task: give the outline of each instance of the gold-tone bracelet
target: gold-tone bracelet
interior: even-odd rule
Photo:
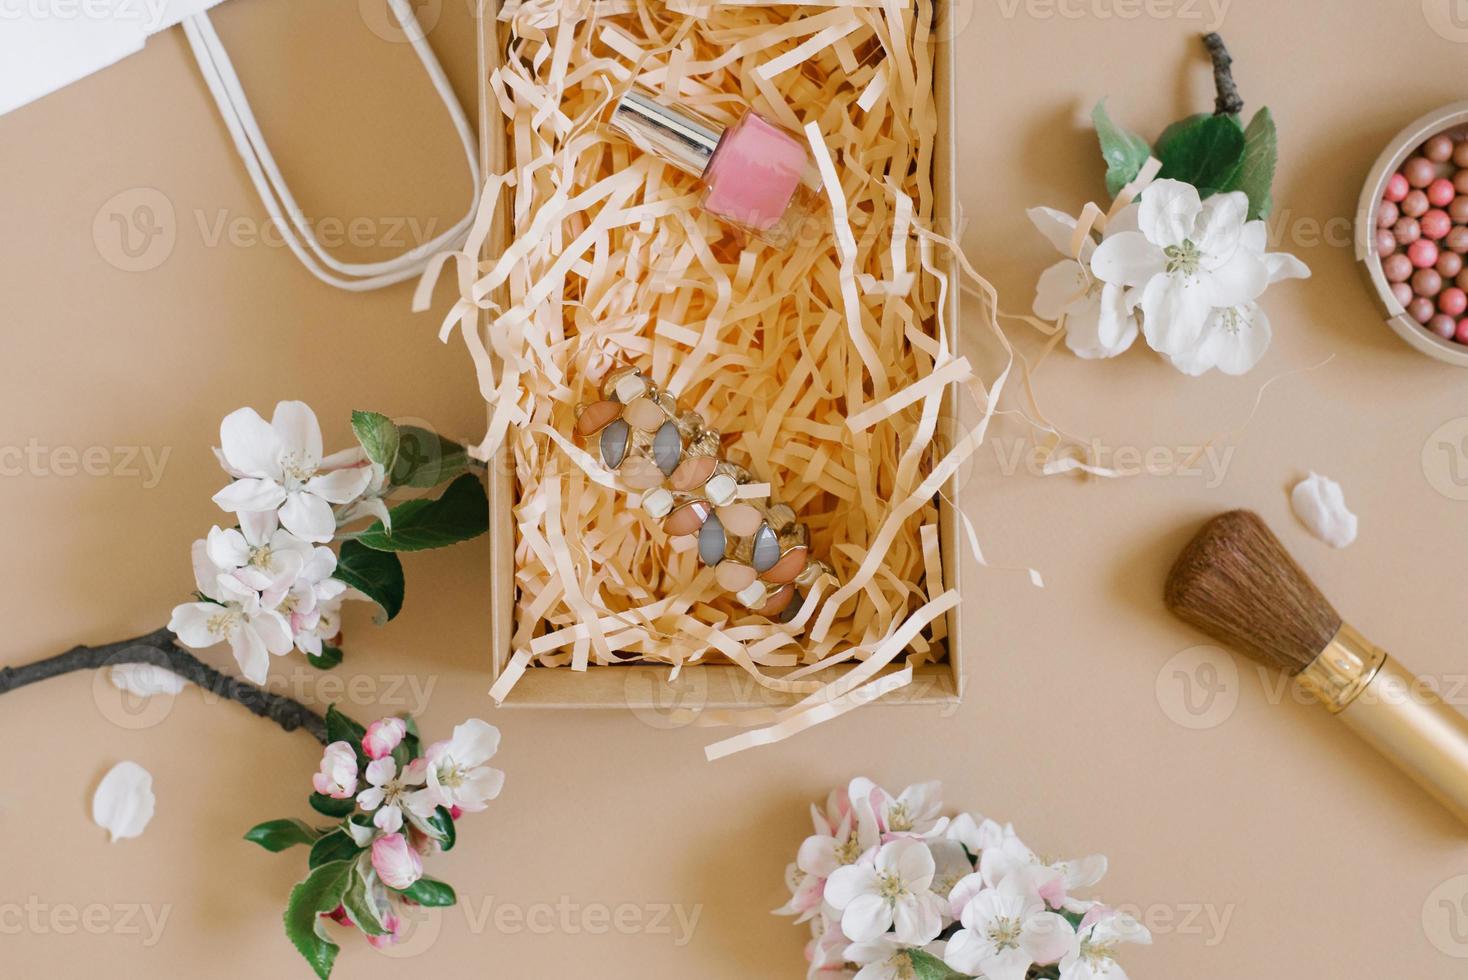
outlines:
[[[809,531],[788,505],[765,498],[740,498],[739,486],[752,481],[749,472],[721,457],[720,432],[706,426],[700,414],[680,410],[677,398],[632,367],[612,371],[603,384],[601,400],[577,406],[575,432],[584,439],[596,439],[599,457],[627,491],[641,494],[641,507],[673,536],[697,535],[697,550],[703,564],[713,567],[718,584],[757,614],[786,623],[795,618],[813,584],[835,572],[829,565],[811,557]]]

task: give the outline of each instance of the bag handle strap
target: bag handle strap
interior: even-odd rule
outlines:
[[[292,193],[262,133],[230,59],[207,13],[195,14],[183,20],[184,31],[245,167],[270,217],[276,223],[288,248],[316,278],[340,289],[356,292],[371,291],[418,277],[436,252],[462,247],[478,207],[482,187],[474,133],[407,0],[387,0],[445,107],[463,146],[471,177],[473,197],[466,215],[447,232],[391,259],[367,263],[345,263],[324,251]]]

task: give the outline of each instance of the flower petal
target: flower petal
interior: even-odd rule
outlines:
[[[205,649],[219,643],[224,638],[211,631],[208,624],[215,615],[224,611],[223,607],[215,603],[193,602],[174,607],[168,628],[184,645],[194,649]]]
[[[1091,261],[1091,273],[1104,282],[1127,286],[1143,286],[1166,272],[1167,262],[1165,255],[1140,232],[1122,232],[1106,239],[1098,247]]]
[[[1215,268],[1231,259],[1240,246],[1249,207],[1247,194],[1236,192],[1215,194],[1204,203],[1195,226],[1194,241],[1202,255],[1202,263],[1205,268]]]
[[[1069,258],[1074,258],[1072,242],[1078,223],[1076,218],[1049,207],[1035,207],[1027,210],[1027,215],[1036,228],[1059,253]]]
[[[286,499],[285,491],[278,483],[268,479],[246,478],[236,481],[217,492],[212,499],[220,508],[233,513],[273,510],[281,505]]]
[[[1204,287],[1204,302],[1212,308],[1223,308],[1242,305],[1256,300],[1264,291],[1270,283],[1268,268],[1263,257],[1241,249],[1235,251],[1232,260],[1200,277],[1200,282]]]
[[[338,470],[314,476],[306,484],[306,490],[332,503],[344,504],[352,501],[364,492],[371,478],[371,471],[367,466]]]
[[[152,776],[147,770],[132,761],[123,761],[114,766],[102,779],[95,792],[92,803],[92,819],[100,826],[109,831],[111,841],[139,836],[153,817],[156,799],[152,789]]]
[[[1138,219],[1140,230],[1152,244],[1161,248],[1180,244],[1192,237],[1196,221],[1203,207],[1198,191],[1191,184],[1171,179],[1161,179],[1149,185],[1142,194]]]
[[[307,492],[299,491],[289,494],[280,510],[280,519],[286,529],[307,541],[320,544],[330,541],[336,529],[335,517],[329,504],[323,498]]]
[[[278,476],[280,472],[280,442],[274,430],[253,408],[245,407],[232,412],[223,419],[220,429],[221,452],[226,462],[236,471],[251,477],[265,478]]]
[[[268,680],[269,656],[265,645],[255,630],[247,626],[236,630],[228,637],[231,649],[244,677],[255,685],[263,685]]]
[[[500,732],[495,726],[475,717],[455,726],[449,746],[449,754],[459,766],[468,769],[476,767],[489,760],[496,753],[500,740]]]
[[[1057,962],[1068,953],[1077,941],[1075,930],[1063,916],[1053,912],[1039,912],[1027,918],[1020,936],[1020,944],[1028,956],[1041,966]]]
[[[321,461],[323,450],[321,430],[315,413],[306,403],[298,401],[282,401],[277,404],[270,424],[278,440],[282,452],[288,454],[298,454],[313,466]]]
[[[1264,257],[1269,283],[1274,283],[1289,279],[1309,279],[1312,273],[1308,266],[1302,261],[1289,253],[1266,253]]]
[[[1143,326],[1148,342],[1156,350],[1167,355],[1178,355],[1192,350],[1200,341],[1203,329],[1212,307],[1201,284],[1186,277],[1161,275],[1156,277],[1147,284],[1142,293]]]
[[[874,894],[879,886],[875,869],[867,865],[849,865],[836,869],[828,879],[824,897],[838,910],[846,908],[849,904],[862,894]]]
[[[181,692],[185,684],[184,679],[171,671],[155,664],[137,663],[117,664],[111,668],[110,679],[117,688],[141,697],[146,697],[156,694],[164,694],[175,695]]]
[[[938,897],[929,891],[898,899],[893,908],[893,920],[896,940],[902,944],[920,946],[932,941],[942,930],[942,921]]]
[[[886,900],[874,892],[865,892],[855,897],[842,913],[841,926],[847,937],[857,942],[870,941],[887,932],[893,925],[892,909]]]
[[[243,534],[235,529],[222,529],[216,526],[209,531],[207,539],[208,556],[214,565],[224,569],[239,568],[247,564],[250,556],[249,547]]]
[[[1090,283],[1082,265],[1074,260],[1062,260],[1046,269],[1037,280],[1033,311],[1038,318],[1054,322],[1068,312],[1077,301],[1086,297]]]

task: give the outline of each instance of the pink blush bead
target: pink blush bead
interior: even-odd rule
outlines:
[[[1435,314],[1435,309],[1431,300],[1423,297],[1416,297],[1407,307],[1407,312],[1417,323],[1425,325]]]
[[[1404,199],[1410,190],[1410,186],[1405,175],[1399,172],[1394,174],[1388,181],[1383,196],[1386,201],[1398,203]]]
[[[1408,259],[1416,269],[1428,269],[1436,264],[1439,254],[1439,249],[1435,243],[1426,239],[1420,239],[1411,243],[1407,251]]]
[[[1411,187],[1416,188],[1426,188],[1438,175],[1438,167],[1430,160],[1420,156],[1409,159],[1403,166],[1402,171]]]
[[[1444,339],[1454,339],[1456,332],[1457,324],[1453,317],[1443,314],[1437,314],[1430,319],[1426,325],[1429,331]]]
[[[1420,217],[1428,211],[1431,204],[1425,192],[1419,189],[1414,189],[1404,198],[1400,205],[1401,210],[1405,215],[1415,218]]]
[[[1440,163],[1446,162],[1452,158],[1454,150],[1454,142],[1451,137],[1445,134],[1439,134],[1430,138],[1423,146],[1422,151],[1424,156],[1429,160]]]
[[[1453,339],[1462,344],[1468,344],[1468,317],[1458,321]]]
[[[1394,297],[1400,305],[1404,308],[1411,302],[1415,295],[1412,290],[1410,285],[1405,282],[1396,282],[1391,284],[1390,288]]]
[[[1452,221],[1447,212],[1439,209],[1432,209],[1422,216],[1419,222],[1420,231],[1424,237],[1436,241],[1443,239],[1452,228]]]
[[[1438,297],[1438,307],[1441,312],[1453,317],[1460,317],[1468,308],[1468,294],[1456,287],[1449,287],[1441,292]]]
[[[1389,229],[1383,228],[1376,231],[1376,249],[1379,256],[1384,257],[1392,255],[1396,250],[1397,244],[1395,234]]]
[[[1412,263],[1405,254],[1397,253],[1382,260],[1383,273],[1389,282],[1398,283],[1407,281],[1412,274]],[[1464,276],[1468,276],[1467,271]]]
[[[1453,279],[1462,271],[1464,263],[1463,258],[1460,254],[1452,251],[1441,251],[1438,261],[1435,267],[1440,274],[1446,279]]]
[[[1404,216],[1394,226],[1393,231],[1398,243],[1403,246],[1410,245],[1421,237],[1420,225],[1416,218]]]
[[[1396,203],[1384,199],[1378,207],[1376,221],[1378,227],[1388,228],[1395,224],[1400,217],[1400,210]],[[1464,198],[1466,204],[1468,202],[1468,198]]]
[[[1456,196],[1456,189],[1452,181],[1440,177],[1427,187],[1426,195],[1431,204],[1440,208],[1448,206]]]

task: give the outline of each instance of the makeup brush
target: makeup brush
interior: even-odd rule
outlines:
[[[1238,509],[1210,520],[1184,549],[1170,572],[1165,588],[1165,603],[1172,612],[1215,638],[1292,677],[1344,723],[1436,797],[1462,820],[1468,823],[1468,719],[1451,708],[1407,670],[1345,622],[1255,513]]]

